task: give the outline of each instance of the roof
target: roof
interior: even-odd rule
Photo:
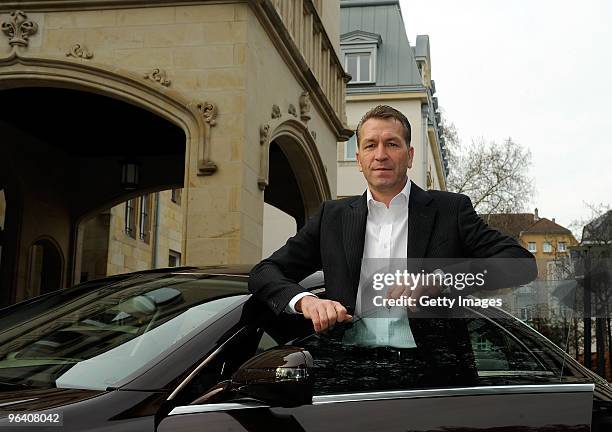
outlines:
[[[583,227],[582,240],[583,244],[604,243],[609,243],[612,239],[612,210],[609,210]]]
[[[380,41],[377,50],[376,77],[376,84],[347,87],[347,94],[379,92],[405,92],[425,90],[415,57],[415,51],[420,55],[429,51],[428,40],[422,38],[417,40],[417,45],[415,49],[410,46],[407,36],[398,0],[342,0],[340,4],[341,10],[341,42],[354,32],[358,31],[376,38]]]
[[[523,233],[536,234],[557,234],[572,235],[570,230],[546,218],[536,218],[533,213],[517,213],[515,214],[504,213],[500,214],[482,214],[481,216],[488,225],[507,235],[518,240]]]
[[[526,233],[543,234],[565,234],[570,235],[572,234],[570,230],[546,218],[541,218],[525,231]]]
[[[479,216],[491,227],[496,229],[504,234],[509,236],[515,239],[519,239],[521,232],[527,230],[530,226],[534,224],[534,214],[530,213],[518,213],[516,214],[503,213],[499,214],[483,214]]]

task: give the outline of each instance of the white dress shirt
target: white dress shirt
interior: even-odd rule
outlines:
[[[408,219],[410,188],[411,183],[409,179],[403,189],[391,200],[388,209],[385,204],[374,199],[369,188],[367,192],[368,213],[363,255],[355,311],[355,315],[360,318],[351,330],[345,334],[345,343],[374,346],[391,346],[399,348],[412,348],[416,346],[409,324],[406,309],[402,307],[393,307],[388,309],[371,305],[362,305],[362,299],[367,298],[372,298],[372,292],[365,296],[365,290],[372,290],[372,273],[394,273],[396,269],[403,271],[407,265],[408,225]],[[382,290],[379,294],[384,295]]]
[[[372,268],[384,263],[392,263],[393,267],[397,267],[398,262],[405,268],[407,261],[408,227],[408,205],[410,193],[411,183],[408,179],[402,190],[391,200],[388,209],[385,204],[374,199],[369,187],[366,194],[368,210],[363,256],[355,310],[356,324],[345,336],[345,343],[374,346],[392,346],[400,348],[411,348],[416,346],[409,324],[406,309],[399,307],[388,309],[378,307],[372,313],[371,308],[366,317],[362,317],[365,308],[360,304],[365,290],[372,290],[371,281],[371,275],[375,272],[392,272],[396,268]],[[298,313],[295,308],[296,303],[306,295],[314,295],[306,292],[294,296],[284,310],[289,313]]]

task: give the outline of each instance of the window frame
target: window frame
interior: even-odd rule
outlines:
[[[351,75],[352,79],[346,85],[375,84],[376,82],[376,72],[377,50],[376,44],[357,44],[359,45],[346,46],[342,46],[343,64],[344,69],[348,74],[348,59],[349,55],[360,54],[369,54],[369,80],[358,80],[358,77],[354,77]],[[359,76],[361,57],[360,55],[357,67],[357,72]]]
[[[168,263],[168,267],[180,267],[181,265],[182,259],[182,255],[180,252],[170,249],[169,248],[168,256],[169,258]],[[170,257],[176,259],[176,265],[171,265],[170,261]]]
[[[139,197],[139,226],[138,228],[139,234],[138,238],[146,243],[149,243],[150,239],[151,225],[151,195],[146,194]]]
[[[567,252],[567,242],[563,241],[561,241],[557,243],[557,251],[560,252]]]
[[[353,76],[351,73],[351,81],[347,84],[370,84],[375,83],[375,68],[373,60],[374,59],[374,55],[373,51],[366,50],[360,49],[356,49],[344,53],[344,68],[349,74],[348,67],[348,61],[349,57],[353,56],[357,59],[356,66],[357,76]],[[368,74],[369,76],[367,80],[361,79],[361,68],[363,60],[367,55],[368,59]]]
[[[138,198],[133,198],[125,201],[124,226],[124,231],[130,238],[136,239],[136,213],[138,206]]]
[[[537,252],[537,243],[535,242],[527,242],[527,249],[528,251],[534,253],[532,252]],[[531,248],[531,245],[533,245],[533,248]]]
[[[356,153],[358,149],[358,145],[356,136],[355,132],[344,144],[344,161],[349,161],[353,162],[357,160],[356,155]],[[349,142],[354,139],[355,145],[355,153],[352,153],[352,156],[350,156],[348,151],[349,149]]]
[[[554,248],[552,243],[548,241],[544,241],[543,243],[543,247],[542,249],[543,253],[553,253]]]
[[[178,205],[181,205],[182,192],[182,188],[174,188],[172,189],[171,190],[171,197],[170,197],[172,202]]]

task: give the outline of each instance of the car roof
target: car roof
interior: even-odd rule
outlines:
[[[243,276],[248,277],[250,272],[254,265],[250,264],[229,264],[227,265],[197,266],[171,267],[154,269],[128,273],[121,275],[116,275],[117,277],[122,276],[128,277],[132,275],[149,274],[192,274],[232,276]],[[299,284],[308,289],[324,285],[324,276],[322,271],[317,271],[303,279]],[[109,279],[115,276],[108,276]]]

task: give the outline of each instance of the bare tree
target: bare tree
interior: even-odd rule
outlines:
[[[501,144],[493,141],[488,142],[483,139],[476,140],[467,146],[462,144],[454,124],[442,118],[441,130],[444,137],[449,165],[449,173],[447,181],[447,187],[449,191],[463,193],[470,197],[475,208],[478,213],[512,213],[523,211],[532,198],[534,192],[533,179],[529,177],[529,168],[531,164],[531,152],[520,144],[513,142],[510,137]]]

